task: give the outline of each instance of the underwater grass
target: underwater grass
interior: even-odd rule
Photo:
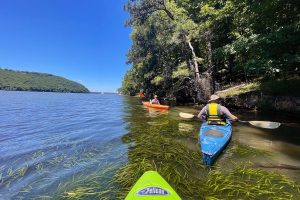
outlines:
[[[105,200],[112,199],[116,199],[116,192],[115,192],[117,188],[116,184],[111,178],[117,169],[117,165],[110,165],[104,169],[96,171],[91,174],[78,174],[73,176],[72,180],[59,184],[57,190],[57,194],[54,199],[101,199]]]
[[[158,126],[154,128],[150,127],[146,134],[140,134],[139,130],[134,130],[127,136],[134,145],[129,151],[129,164],[118,170],[115,176],[118,183],[125,189],[123,194],[119,197],[124,198],[133,185],[145,171],[152,170],[156,170],[164,177],[183,199],[279,199],[293,199],[294,195],[299,195],[299,185],[291,181],[289,181],[287,177],[259,169],[254,169],[251,164],[238,163],[230,170],[226,171],[219,167],[215,167],[209,168],[202,165],[201,154],[197,151],[191,151],[185,146],[175,140],[174,137],[184,137],[181,132],[176,131],[172,124],[162,132]],[[250,146],[234,143],[231,152],[232,156],[239,156],[245,158],[253,156],[270,156],[269,152],[251,148]],[[194,137],[194,133],[189,133],[188,137]],[[276,196],[276,192],[281,194]]]
[[[192,199],[197,195],[192,191],[198,187],[195,180],[195,169],[199,169],[203,170],[205,168],[201,163],[201,155],[199,151],[193,151],[188,148],[173,138],[177,135],[179,138],[186,134],[184,131],[183,134],[178,134],[178,124],[175,126],[171,125],[166,129],[161,130],[163,127],[148,127],[147,133],[141,134],[140,130],[133,130],[130,134],[126,136],[126,142],[128,137],[130,137],[130,141],[134,143],[134,146],[130,147],[128,154],[129,164],[118,170],[115,176],[118,183],[127,191],[121,194],[120,198],[124,198],[133,185],[144,172],[150,170],[156,170],[169,182],[176,191],[185,195]]]
[[[181,139],[185,140],[187,138],[197,139],[199,124],[193,124],[193,122],[184,122],[195,126],[195,129],[191,131],[179,131],[179,123],[183,121],[171,120],[165,116],[153,118],[143,119],[135,118],[128,128],[128,133],[122,139],[124,143],[128,144],[128,162],[121,167],[113,165],[107,166],[105,170],[96,170],[90,175],[90,170],[80,173],[76,173],[73,177],[67,180],[62,180],[61,184],[57,185],[57,194],[52,199],[105,199],[113,200],[124,199],[130,189],[145,171],[150,170],[156,170],[163,176],[184,200],[219,199],[299,199],[299,185],[282,176],[259,169],[253,169],[252,164],[237,163],[231,168],[225,170],[218,166],[219,162],[215,167],[209,168],[202,165],[202,154],[198,151],[192,150],[180,142]],[[84,168],[86,164],[102,162],[100,154],[104,152],[81,149],[72,155],[66,155],[58,154],[43,162],[45,170],[49,167],[63,167],[64,164],[71,164],[67,167]],[[261,156],[262,152],[247,146],[232,141],[226,150],[225,154],[230,156],[222,156],[222,162],[232,161],[234,157],[240,157],[245,160],[250,159],[254,156]],[[48,199],[47,195],[35,196],[35,199]],[[24,188],[23,193],[28,193],[32,188]],[[37,153],[34,157],[41,157],[42,153]],[[12,169],[13,175],[17,169]],[[25,170],[20,170],[21,174]],[[7,170],[2,173],[6,174]],[[146,123],[150,121],[154,123]]]
[[[261,169],[254,169],[246,165],[238,164],[232,170],[223,172],[217,170],[213,170],[209,172],[208,178],[205,184],[206,191],[205,194],[206,197],[210,197],[218,199],[300,199],[300,185],[290,180],[286,177],[275,172],[268,172]]]
[[[200,151],[192,150],[179,141],[183,138],[190,138],[195,139],[198,135],[197,131],[187,132],[178,130],[178,125],[179,121],[174,120],[160,126],[154,126],[148,123],[144,122],[134,123],[130,127],[128,134],[123,137],[123,142],[128,144],[128,163],[119,168],[113,165],[103,170],[87,175],[83,174],[74,176],[73,179],[58,186],[57,199],[120,199],[124,199],[131,188],[144,172],[151,170],[156,170],[161,174],[184,200],[219,199],[300,199],[300,188],[299,184],[290,180],[286,177],[273,172],[269,172],[261,169],[253,168],[253,163],[243,163],[241,162],[233,163],[231,168],[224,169],[220,166],[211,167],[211,168],[202,165],[202,156]],[[268,152],[254,149],[248,146],[233,142],[226,153],[231,155],[225,159],[230,160],[234,157],[240,157],[247,159],[253,156],[269,156]],[[150,121],[159,123],[160,120],[165,120],[165,117],[160,118],[158,117]]]
[[[109,144],[103,152],[103,148],[97,148],[93,146],[87,148],[74,149],[73,154],[68,155],[60,153],[54,153],[52,157],[48,157],[44,159],[36,159],[44,156],[46,154],[41,151],[35,152],[29,157],[34,160],[18,168],[14,168],[8,165],[0,167],[0,187],[10,189],[13,183],[21,182],[25,177],[35,176],[36,173],[44,178],[37,179],[20,188],[19,193],[13,198],[20,199],[41,199],[50,198],[58,199],[63,197],[61,196],[67,196],[71,198],[77,198],[82,199],[81,197],[88,199],[93,196],[99,195],[103,193],[103,187],[95,186],[95,182],[92,177],[96,174],[91,174],[89,181],[82,181],[88,174],[79,178],[77,182],[72,180],[67,182],[66,185],[71,187],[65,187],[65,190],[57,188],[57,194],[49,195],[48,191],[44,191],[47,193],[39,196],[34,195],[36,190],[41,190],[45,183],[47,184],[47,180],[52,181],[54,180],[53,184],[55,188],[55,180],[61,179],[59,177],[55,177],[56,173],[52,174],[53,170],[61,171],[63,170],[68,173],[79,168],[86,172],[86,167],[90,168],[91,166],[96,169],[100,166],[106,165],[108,164],[106,160],[100,163],[99,162],[102,158],[107,148],[112,148]],[[99,181],[102,182],[105,176],[101,171]],[[77,189],[81,187],[91,188],[91,190],[87,190]],[[65,191],[71,191],[70,195],[66,195]],[[76,190],[72,197],[72,189]],[[115,159],[115,155],[113,155],[109,158]],[[113,174],[108,176],[111,180]],[[119,166],[119,162],[114,162]],[[62,183],[60,187],[64,186]],[[75,195],[80,193],[82,195]],[[94,191],[96,192],[89,192]]]
[[[6,174],[5,171],[2,171],[3,169],[0,171],[0,187],[4,186],[8,188],[9,188],[11,183],[18,180],[22,179],[25,175],[28,170],[29,166],[27,165],[25,165],[19,168],[14,170],[12,167],[10,167],[6,170]]]
[[[114,179],[110,181],[106,182],[105,186],[97,184],[105,177],[111,177],[99,172],[87,177],[79,177],[74,179],[71,184],[69,181],[67,184],[59,186],[59,193],[64,193],[58,197],[62,199],[124,199],[128,192],[139,177],[146,171],[151,170],[158,170],[170,184],[174,185],[179,188],[185,193],[192,195],[192,193],[198,186],[197,182],[191,179],[195,174],[195,166],[204,170],[204,166],[201,165],[201,157],[199,152],[190,150],[180,143],[172,138],[176,136],[180,137],[186,137],[188,133],[185,132],[178,134],[178,123],[159,126],[151,126],[145,122],[145,126],[134,126],[130,133],[123,138],[124,143],[129,143],[128,159],[130,164],[121,167],[114,175]],[[189,180],[188,185],[182,180]],[[100,191],[108,191],[105,193]]]
[[[41,157],[42,157],[46,154],[41,150],[38,151],[33,153],[32,155],[32,159],[38,158]]]
[[[248,157],[252,157],[263,156],[267,157],[271,156],[271,152],[270,152],[266,150],[262,150],[253,148],[248,145],[239,143],[232,141],[231,140],[231,144],[233,147],[228,150],[228,153],[232,154],[232,157],[241,157],[243,158]]]
[[[169,125],[158,127],[147,126],[147,129],[140,129],[137,127],[133,128],[130,133],[123,138],[124,142],[133,143],[134,145],[130,147],[128,154],[129,164],[118,170],[115,176],[118,183],[124,188],[125,192],[119,197],[124,199],[124,198],[133,185],[144,172],[150,170],[157,170],[171,185],[179,194],[181,193],[188,197],[188,199],[193,199],[200,195],[194,192],[198,187],[197,181],[199,172],[201,169],[203,171],[205,167],[201,163],[201,155],[199,151],[192,151],[184,145],[177,139],[189,137],[194,138],[194,132],[184,131],[178,131],[178,125],[179,121],[170,121]]]

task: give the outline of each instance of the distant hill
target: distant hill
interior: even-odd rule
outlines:
[[[76,82],[57,76],[49,74],[43,73],[29,72],[21,71],[17,71],[5,69],[0,69],[0,90],[21,91],[32,91],[55,92],[61,92],[82,93],[86,93],[90,91],[87,88],[80,84]]]

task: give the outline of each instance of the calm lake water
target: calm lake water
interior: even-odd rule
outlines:
[[[165,112],[145,109],[142,105],[140,99],[115,95],[85,94],[43,93],[35,92],[12,92],[0,91],[0,199],[29,199],[36,198],[41,199],[50,197],[59,198],[66,192],[83,184],[88,177],[94,174],[102,180],[101,184],[105,185],[112,181],[115,173],[119,168],[128,164],[128,153],[133,144],[124,140],[134,128],[139,127],[141,135],[154,128],[164,127],[160,133],[164,134],[169,131],[187,133],[188,137],[178,139],[186,148],[198,151],[197,137],[200,122],[179,119],[178,112],[186,112],[195,113],[195,109],[187,107],[174,107],[169,111]],[[299,117],[292,114],[276,113],[242,112],[236,111],[237,116],[244,120],[263,120],[283,122],[287,123],[275,130],[268,130],[256,128],[248,125],[235,123],[232,141],[225,152],[214,165],[226,167],[228,161],[240,162],[248,160],[267,170],[275,170],[295,181],[300,181],[300,170],[280,169],[275,167],[283,164],[295,167],[300,167],[300,132]],[[230,158],[230,149],[234,149],[238,145],[246,145],[255,149],[268,151],[272,154],[267,160],[258,156],[248,158],[244,160],[239,157]]]

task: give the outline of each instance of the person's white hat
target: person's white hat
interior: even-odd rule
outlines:
[[[219,96],[215,95],[211,95],[210,100],[208,102],[214,101],[220,98]]]

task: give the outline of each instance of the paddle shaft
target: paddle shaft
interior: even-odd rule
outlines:
[[[237,119],[238,120],[231,120],[229,121],[236,122],[247,123],[253,126],[262,128],[273,129],[278,128],[280,125],[281,124],[277,122],[261,121],[245,121]],[[180,116],[183,118],[190,119],[194,118],[198,119],[199,118],[195,115],[186,113],[180,113]]]
[[[249,121],[245,121],[241,120],[237,119],[239,120],[235,120],[231,122],[236,122],[247,123],[251,123]]]

